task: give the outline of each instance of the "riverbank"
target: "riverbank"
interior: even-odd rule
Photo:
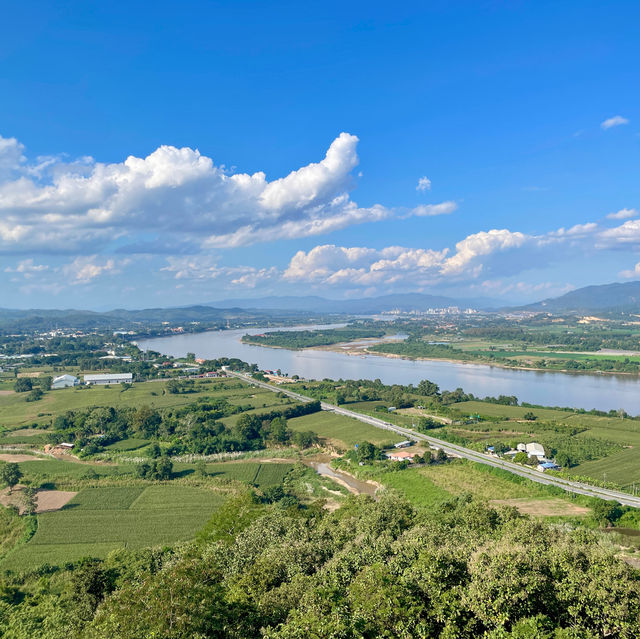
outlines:
[[[369,345],[342,343],[320,347],[312,347],[295,350],[319,350],[333,352],[359,357],[373,356],[410,361],[430,361],[447,362],[453,364],[465,364],[481,366],[487,366],[507,370],[515,370],[550,373],[559,373],[573,375],[601,375],[624,376],[632,378],[638,378],[640,373],[619,371],[605,371],[597,369],[587,370],[573,370],[562,368],[545,368],[530,366],[514,366],[498,362],[494,359],[465,359],[436,357],[410,356],[393,353],[386,353],[369,350]],[[391,340],[377,343],[393,343]]]

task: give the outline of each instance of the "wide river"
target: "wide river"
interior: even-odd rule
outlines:
[[[423,379],[428,379],[438,384],[442,390],[452,390],[459,387],[478,396],[515,395],[521,401],[550,406],[567,406],[589,409],[609,410],[622,408],[632,415],[640,414],[640,378],[636,376],[577,374],[506,369],[494,366],[423,360],[415,361],[371,355],[361,356],[321,350],[305,350],[295,351],[243,344],[240,340],[245,333],[262,333],[272,329],[257,328],[253,329],[228,330],[170,336],[138,341],[139,347],[144,350],[150,349],[179,358],[192,351],[198,357],[207,358],[230,357],[257,364],[261,369],[280,370],[289,374],[314,379],[379,379],[386,384],[416,384]]]

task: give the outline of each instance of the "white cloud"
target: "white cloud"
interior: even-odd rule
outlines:
[[[420,191],[424,191],[431,190],[432,181],[431,183],[431,181],[428,177],[424,176],[420,178],[419,177],[418,183],[416,187],[416,190]]]
[[[8,273],[19,273],[24,275],[24,277],[29,277],[36,273],[37,273],[49,270],[49,265],[43,265],[35,264],[33,259],[29,258],[19,262],[15,268],[8,267],[3,270]]]
[[[607,130],[613,127],[629,124],[629,119],[619,115],[617,115],[604,120],[600,125],[602,129]]]
[[[627,219],[635,217],[638,215],[638,211],[635,209],[624,208],[616,212],[609,213],[606,217],[608,219],[619,220],[623,219]]]
[[[78,257],[68,264],[63,266],[61,269],[62,274],[68,278],[70,284],[86,284],[105,274],[115,274],[121,272],[121,267],[128,263],[128,260],[124,260],[118,264],[114,259],[108,259],[100,261],[96,255],[91,256],[82,256]]]
[[[259,268],[248,266],[238,266],[232,267],[220,266],[214,257],[198,257],[167,257],[167,265],[160,270],[172,273],[174,278],[180,280],[203,281],[219,280],[228,287],[234,287],[253,288],[268,281],[277,279],[281,273],[274,267]]]
[[[163,145],[144,158],[130,156],[122,163],[103,164],[86,157],[72,163],[49,157],[29,164],[24,156],[24,149],[15,138],[0,138],[0,251],[96,252],[117,241],[121,251],[152,250],[170,240],[176,243],[191,243],[198,248],[223,247],[324,234],[352,225],[398,217],[447,214],[457,207],[454,202],[426,205],[410,210],[379,206],[359,207],[348,195],[353,182],[352,173],[358,163],[356,136],[342,132],[332,143],[323,159],[293,171],[283,178],[268,181],[264,172],[231,174],[197,150]]]
[[[638,262],[633,269],[629,270],[624,270],[619,273],[620,276],[626,279],[636,278],[640,279],[640,262]]]

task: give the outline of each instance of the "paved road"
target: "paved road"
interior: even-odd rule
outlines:
[[[395,425],[378,418],[353,411],[325,402],[321,402],[322,409],[349,417],[369,424],[376,427],[397,433],[408,439],[424,442],[434,449],[442,449],[448,454],[464,458],[476,462],[499,468],[542,484],[555,486],[569,492],[609,500],[614,500],[622,504],[640,508],[640,498],[618,491],[593,486],[583,483],[569,480],[543,473],[537,470],[482,453]],[[290,390],[282,386],[278,387],[256,380],[247,375],[226,370],[227,374],[240,378],[247,382],[274,392],[281,392],[290,397],[302,402],[313,401],[313,399]]]

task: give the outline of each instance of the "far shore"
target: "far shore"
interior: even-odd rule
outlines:
[[[248,345],[296,351],[309,350],[327,351],[362,357],[371,356],[384,357],[394,359],[402,359],[412,361],[438,361],[456,364],[465,364],[479,366],[487,366],[510,370],[518,370],[551,373],[560,373],[572,375],[609,375],[638,377],[640,373],[619,371],[583,370],[578,371],[574,370],[551,368],[543,368],[523,366],[511,366],[495,361],[488,361],[468,360],[452,358],[424,357],[413,357],[399,354],[370,351],[366,345],[362,346],[362,342],[369,341],[379,344],[386,343],[392,343],[396,340],[389,340],[381,341],[376,338],[362,338],[356,343],[346,342],[323,346],[317,346],[297,348],[260,344],[253,342],[241,340]]]

